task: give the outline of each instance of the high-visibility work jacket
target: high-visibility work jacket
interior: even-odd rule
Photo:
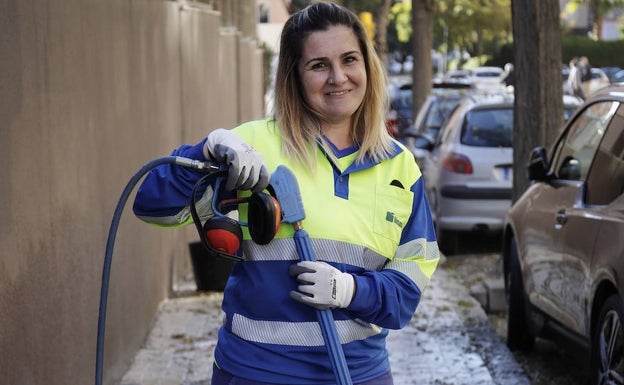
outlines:
[[[421,175],[412,154],[396,141],[392,157],[379,162],[367,161],[356,164],[357,147],[341,150],[333,148],[338,163],[334,165],[319,147],[317,154],[317,167],[314,172],[283,156],[279,131],[271,118],[243,124],[232,130],[263,155],[270,173],[283,164],[296,175],[306,216],[302,223],[309,236],[317,259],[355,276],[356,293],[348,308],[332,310],[336,328],[354,384],[369,380],[390,371],[385,339],[389,329],[400,329],[408,323],[439,260],[439,252]],[[293,238],[294,230],[290,224],[282,223],[274,239],[267,245],[256,245],[245,230],[242,250],[245,261],[236,263],[225,287],[222,306],[226,316],[225,324],[220,330],[215,355],[216,365],[237,376],[266,383],[313,385],[336,383],[314,308],[290,299],[289,292],[297,288],[297,281],[287,273],[290,265],[299,260]],[[188,206],[191,189],[202,174],[179,166],[163,165],[148,174],[138,191],[134,206],[135,214],[143,220],[161,225],[172,226],[190,222]],[[174,155],[203,160],[203,141],[194,146],[184,145],[174,151]],[[240,221],[247,221],[246,204],[239,205]],[[211,199],[213,193],[208,189],[203,199]]]

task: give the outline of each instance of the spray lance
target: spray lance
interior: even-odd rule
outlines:
[[[282,222],[292,224],[294,229],[294,239],[297,252],[302,261],[315,261],[316,257],[308,234],[302,226],[302,222],[305,217],[305,213],[298,184],[295,176],[289,168],[280,165],[271,176],[269,184],[273,189],[283,212]],[[317,309],[316,311],[325,344],[328,350],[330,360],[338,385],[352,384],[345,358],[334,323],[333,314],[330,309]]]
[[[170,164],[192,168],[210,175],[223,175],[227,173],[227,166],[214,162],[204,162],[177,156],[169,156],[154,159],[141,168],[131,179],[123,190],[115,210],[109,231],[103,267],[97,331],[96,356],[95,385],[102,385],[104,344],[107,301],[111,267],[116,235],[123,210],[132,190],[146,173],[159,165]],[[281,208],[282,217],[281,222],[292,224],[294,229],[294,239],[298,255],[303,261],[315,261],[316,257],[307,232],[303,229],[302,222],[305,217],[301,196],[295,175],[286,166],[279,166],[270,178],[270,184]],[[330,309],[317,309],[317,316],[330,360],[338,385],[348,385],[352,384],[343,350],[338,337],[332,314]],[[191,205],[194,209],[195,188],[192,195]],[[215,253],[222,258],[227,253]]]

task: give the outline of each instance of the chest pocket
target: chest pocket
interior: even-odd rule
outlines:
[[[409,219],[412,210],[413,198],[413,193],[400,187],[390,186],[381,186],[377,185],[375,189],[375,200],[373,232],[382,238],[379,239],[385,242],[387,247],[391,247],[396,248],[401,238],[401,234]]]

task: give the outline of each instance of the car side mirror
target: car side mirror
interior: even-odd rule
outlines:
[[[429,136],[425,134],[417,134],[414,138],[414,146],[417,148],[423,149],[427,151],[431,151],[434,147],[435,146],[434,139]]]
[[[408,143],[415,148],[424,150],[429,151],[434,147],[434,139],[429,136],[425,134],[417,133],[415,130],[409,129],[403,132],[402,137]]]
[[[534,181],[542,181],[548,179],[548,158],[547,153],[545,148],[540,146],[535,148],[530,152],[529,159],[527,167],[528,175],[529,180]]]

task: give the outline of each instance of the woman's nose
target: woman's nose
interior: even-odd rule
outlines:
[[[345,72],[340,66],[332,68],[328,81],[329,84],[340,84],[347,80],[347,77]]]

